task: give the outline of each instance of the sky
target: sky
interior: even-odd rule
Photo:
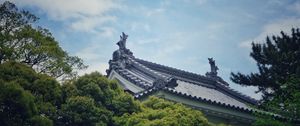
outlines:
[[[292,27],[300,27],[300,1],[294,0],[127,0],[129,1],[121,0],[12,0],[19,8],[28,10],[40,18],[37,25],[41,26],[50,30],[62,48],[72,55],[80,56],[90,68],[79,72],[81,75],[87,73],[94,71],[100,71],[103,75],[108,67],[108,62],[112,57],[112,52],[118,49],[117,42],[122,31],[129,35],[127,42],[127,47],[133,52],[134,56],[149,61],[204,75],[210,68],[207,58],[212,57],[214,58],[219,69],[218,75],[228,82],[232,88],[257,99],[261,96],[254,93],[256,87],[242,87],[230,81],[230,72],[239,72],[247,74],[257,71],[256,63],[249,55],[251,51],[251,42],[264,43],[266,36],[279,35],[280,31],[284,31],[289,34]],[[4,0],[0,0],[1,4]]]

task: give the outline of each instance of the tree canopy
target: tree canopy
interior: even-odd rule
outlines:
[[[23,10],[19,10],[13,3],[6,1],[0,5],[0,64],[9,61],[15,61],[20,62],[26,64],[32,68],[39,73],[44,73],[56,78],[61,77],[61,78],[70,77],[76,75],[76,69],[83,69],[86,67],[83,63],[81,59],[75,56],[71,56],[65,51],[60,47],[58,43],[49,31],[49,30],[33,24],[39,19],[28,11]]]
[[[252,73],[248,75],[240,73],[231,73],[231,80],[238,84],[249,86],[258,86],[259,90],[257,91],[263,93],[264,100],[267,100],[272,97],[276,93],[280,93],[283,85],[287,80],[291,76],[300,76],[300,33],[298,27],[296,30],[293,27],[291,36],[290,36],[282,31],[281,36],[277,36],[267,37],[265,43],[252,43],[252,51],[250,55],[257,63],[258,69],[258,73]]]
[[[259,108],[279,115],[283,118],[279,119],[279,120],[269,116],[265,116],[261,117],[261,115],[258,116],[259,118],[256,124],[259,125],[288,125],[288,122],[293,123],[299,123],[300,118],[300,114],[299,110],[300,106],[300,94],[299,96],[300,88],[300,33],[299,29],[292,28],[290,36],[282,31],[280,36],[267,37],[265,43],[252,43],[252,51],[250,55],[257,63],[258,69],[258,73],[252,73],[248,75],[240,73],[231,73],[231,80],[236,83],[243,85],[250,86],[257,86],[259,90],[257,91],[263,93],[263,98],[259,107]]]
[[[41,80],[43,80],[44,75],[39,75],[31,68],[25,65],[18,63],[9,61],[4,63],[0,65],[0,72],[1,70],[0,79],[0,114],[0,119],[1,117],[0,124],[3,125],[29,125],[33,124],[38,125],[52,125],[52,120],[48,119],[51,118],[50,114],[53,115],[57,112],[53,111],[57,107],[53,101],[56,101],[57,95],[52,98],[47,94],[61,90],[56,88],[50,89],[48,86],[52,87],[53,85],[46,84],[42,87],[37,86],[38,84],[42,84]],[[55,86],[59,88],[59,83],[53,78],[51,78]],[[47,92],[38,92],[38,90],[47,90]],[[49,108],[55,108],[50,113]],[[48,102],[49,106],[43,106]],[[47,107],[47,110],[43,111],[42,109]],[[40,116],[44,114],[46,116]]]
[[[200,111],[194,110],[190,108],[188,108],[183,105],[178,103],[174,103],[160,99],[156,97],[150,97],[149,99],[142,103],[142,111],[138,113],[128,114],[127,113],[120,117],[115,117],[114,119],[117,125],[122,126],[130,126],[134,125],[139,126],[199,126],[197,125],[204,126],[208,126],[213,125],[208,122],[208,121],[203,115]]]
[[[0,64],[0,125],[6,126],[11,125],[46,125],[44,126],[56,125],[77,126],[82,125],[92,126],[97,125],[169,125],[211,125],[201,112],[187,107],[181,104],[177,104],[153,97],[142,103],[136,100],[129,94],[125,92],[118,85],[116,81],[109,80],[104,76],[97,72],[90,73],[75,79],[67,81],[61,84],[52,77],[45,74],[36,73],[32,68],[24,64],[10,61]]]
[[[63,93],[66,97],[65,96],[66,103],[62,105],[62,109],[61,113],[63,122],[67,121],[67,125],[83,125],[81,124],[90,125],[94,125],[98,124],[105,125],[113,125],[112,116],[118,116],[122,115],[126,113],[132,114],[131,113],[140,111],[140,107],[139,102],[134,100],[133,97],[126,93],[119,87],[115,81],[110,81],[104,76],[96,72],[89,74],[85,75],[75,80],[67,82],[63,85]]]

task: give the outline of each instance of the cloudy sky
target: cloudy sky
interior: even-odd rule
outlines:
[[[210,69],[207,58],[212,56],[215,60],[219,68],[219,75],[225,80],[229,82],[231,87],[258,99],[259,95],[254,94],[254,87],[247,88],[239,86],[230,81],[230,72],[237,72],[248,73],[257,71],[256,64],[249,56],[252,41],[259,42],[264,42],[266,35],[276,35],[282,30],[290,33],[291,27],[300,27],[300,1],[292,0],[208,0],[134,0],[127,1],[123,0],[11,0],[19,7],[30,11],[40,18],[38,25],[48,28],[63,48],[72,55],[76,55],[82,58],[89,67],[87,70],[79,72],[82,74],[94,71],[99,71],[104,74],[108,66],[108,62],[111,58],[112,52],[118,48],[115,43],[119,40],[119,36],[123,31],[129,35],[127,45],[132,51],[136,57],[200,74],[204,75]],[[1,4],[5,0],[0,0]]]

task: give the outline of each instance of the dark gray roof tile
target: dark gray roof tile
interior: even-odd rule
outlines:
[[[239,98],[248,101],[254,100],[249,98],[249,97],[244,95],[239,92],[233,90],[227,86],[225,86],[211,79],[204,76],[173,68],[153,63],[139,59],[131,58],[128,59],[131,60],[133,64],[132,67],[126,67],[121,69],[121,67],[115,67],[118,69],[115,69],[121,76],[133,83],[145,89],[145,91],[133,95],[137,98],[144,97],[142,96],[148,95],[158,90],[153,84],[156,80],[156,78],[162,78],[168,80],[174,76],[179,80],[177,82],[178,86],[174,88],[162,87],[162,89],[171,93],[179,95],[185,97],[193,99],[207,102],[212,104],[216,104],[233,108],[244,110],[248,110],[249,108],[246,104],[236,99]],[[229,95],[223,92],[229,93]],[[231,97],[235,95],[235,98]]]

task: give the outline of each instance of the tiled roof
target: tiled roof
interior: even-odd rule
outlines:
[[[128,70],[124,69],[126,70],[120,69],[115,69],[116,72],[124,78],[140,87],[144,88],[145,89],[150,89],[148,88],[152,87],[152,83],[147,82],[137,77],[136,77],[132,74],[126,71]]]
[[[200,97],[204,99],[212,100],[217,102],[221,102],[223,103],[232,105],[241,107],[242,108],[248,108],[248,106],[244,103],[237,100],[227,95],[226,95],[218,90],[213,88],[210,88],[203,86],[192,84],[188,82],[180,81],[176,82],[179,83],[178,86],[173,89],[179,92],[183,92],[181,93],[186,94],[193,96]]]
[[[249,107],[242,105],[242,106],[230,104],[231,103],[226,103],[214,100],[208,98],[204,98],[199,96],[197,96],[182,92],[172,88],[164,87],[166,88],[162,88],[161,90],[174,94],[180,96],[195,100],[197,101],[204,102],[211,104],[213,104],[221,106],[230,108],[247,112],[250,112],[257,111]],[[138,99],[144,97],[148,96],[160,90],[160,89],[153,87],[155,88],[148,89],[138,93],[133,96]]]
[[[136,61],[154,70],[162,72],[170,75],[177,76],[183,79],[186,79],[191,81],[207,83],[214,83],[214,81],[213,80],[202,75],[190,72],[183,70],[178,69],[155,63],[140,59],[136,58],[135,59]]]
[[[210,100],[212,99],[197,96],[189,94],[190,93],[185,93],[177,90],[173,88],[163,87],[165,88],[160,89],[153,87],[154,88],[147,89],[141,92],[135,94],[134,97],[137,99],[151,95],[156,92],[160,90],[164,91],[180,96],[195,100],[196,101],[205,102],[207,103],[221,106],[226,107],[237,110],[251,113],[256,112],[254,113],[259,113],[265,115],[270,115],[275,118],[277,119],[281,119],[288,120],[288,119],[278,114],[270,113],[272,112],[263,111],[253,108],[246,106],[235,105],[230,103],[226,103],[215,100]],[[300,120],[298,119],[292,119],[291,121],[298,123],[300,122]]]
[[[138,59],[136,58],[137,61],[142,64],[150,68],[163,73],[168,76],[172,76],[180,80],[181,80],[195,84],[201,86],[209,87],[213,88],[217,88],[218,90],[223,91],[229,94],[244,100],[244,101],[248,102],[252,104],[257,104],[257,100],[254,99],[235,90],[234,90],[228,86],[225,85],[227,85],[225,81],[217,81],[207,77],[197,74],[174,68],[147,61],[140,59]]]
[[[124,33],[119,42],[118,42],[120,48],[113,53],[113,59],[109,61],[109,68],[107,71],[108,76],[113,70],[118,74],[125,79],[129,81],[133,84],[145,90],[144,91],[134,94],[136,98],[150,94],[156,91],[161,90],[191,98],[193,98],[196,100],[205,101],[213,104],[217,104],[234,108],[241,109],[250,110],[247,104],[256,105],[257,101],[230,88],[227,83],[220,77],[216,73],[212,73],[205,76],[198,74],[166,66],[140,59],[134,57],[132,52],[128,49],[125,46],[127,36]]]
[[[144,90],[143,92],[135,94],[136,99],[139,97],[157,90],[164,90],[170,92],[170,93],[181,94],[184,96],[189,96],[192,98],[204,101],[210,102],[213,104],[218,104],[240,109],[250,110],[247,104],[257,104],[256,100],[235,91],[230,88],[211,79],[204,76],[184,71],[169,67],[156,64],[132,57],[127,59],[131,62],[129,66],[123,68],[119,66],[113,68],[114,72],[115,71],[124,78],[136,85],[146,90]],[[158,78],[165,80],[170,80],[170,78],[176,78],[178,86],[172,88],[165,86],[159,88],[155,86],[155,83]],[[178,72],[180,74],[174,74]]]
[[[278,118],[283,118],[279,115],[269,113],[251,108],[249,105],[257,105],[258,101],[252,98],[230,88],[228,83],[224,81],[221,77],[217,76],[217,72],[212,70],[211,73],[206,74],[206,76],[170,67],[140,59],[134,57],[132,52],[126,48],[126,40],[128,36],[123,33],[123,36],[119,36],[121,40],[118,43],[119,47],[120,48],[113,53],[113,59],[109,61],[109,68],[107,72],[108,77],[113,70],[123,78],[127,80],[133,84],[143,89],[143,90],[134,94],[134,97],[138,99],[148,96],[158,91],[164,91],[176,95],[197,101],[203,102],[215,105],[217,105],[247,112],[256,112],[271,115]],[[210,63],[211,68],[219,69],[216,66],[212,67],[212,64]],[[215,64],[213,59],[213,66]],[[212,58],[209,58],[210,62]]]

